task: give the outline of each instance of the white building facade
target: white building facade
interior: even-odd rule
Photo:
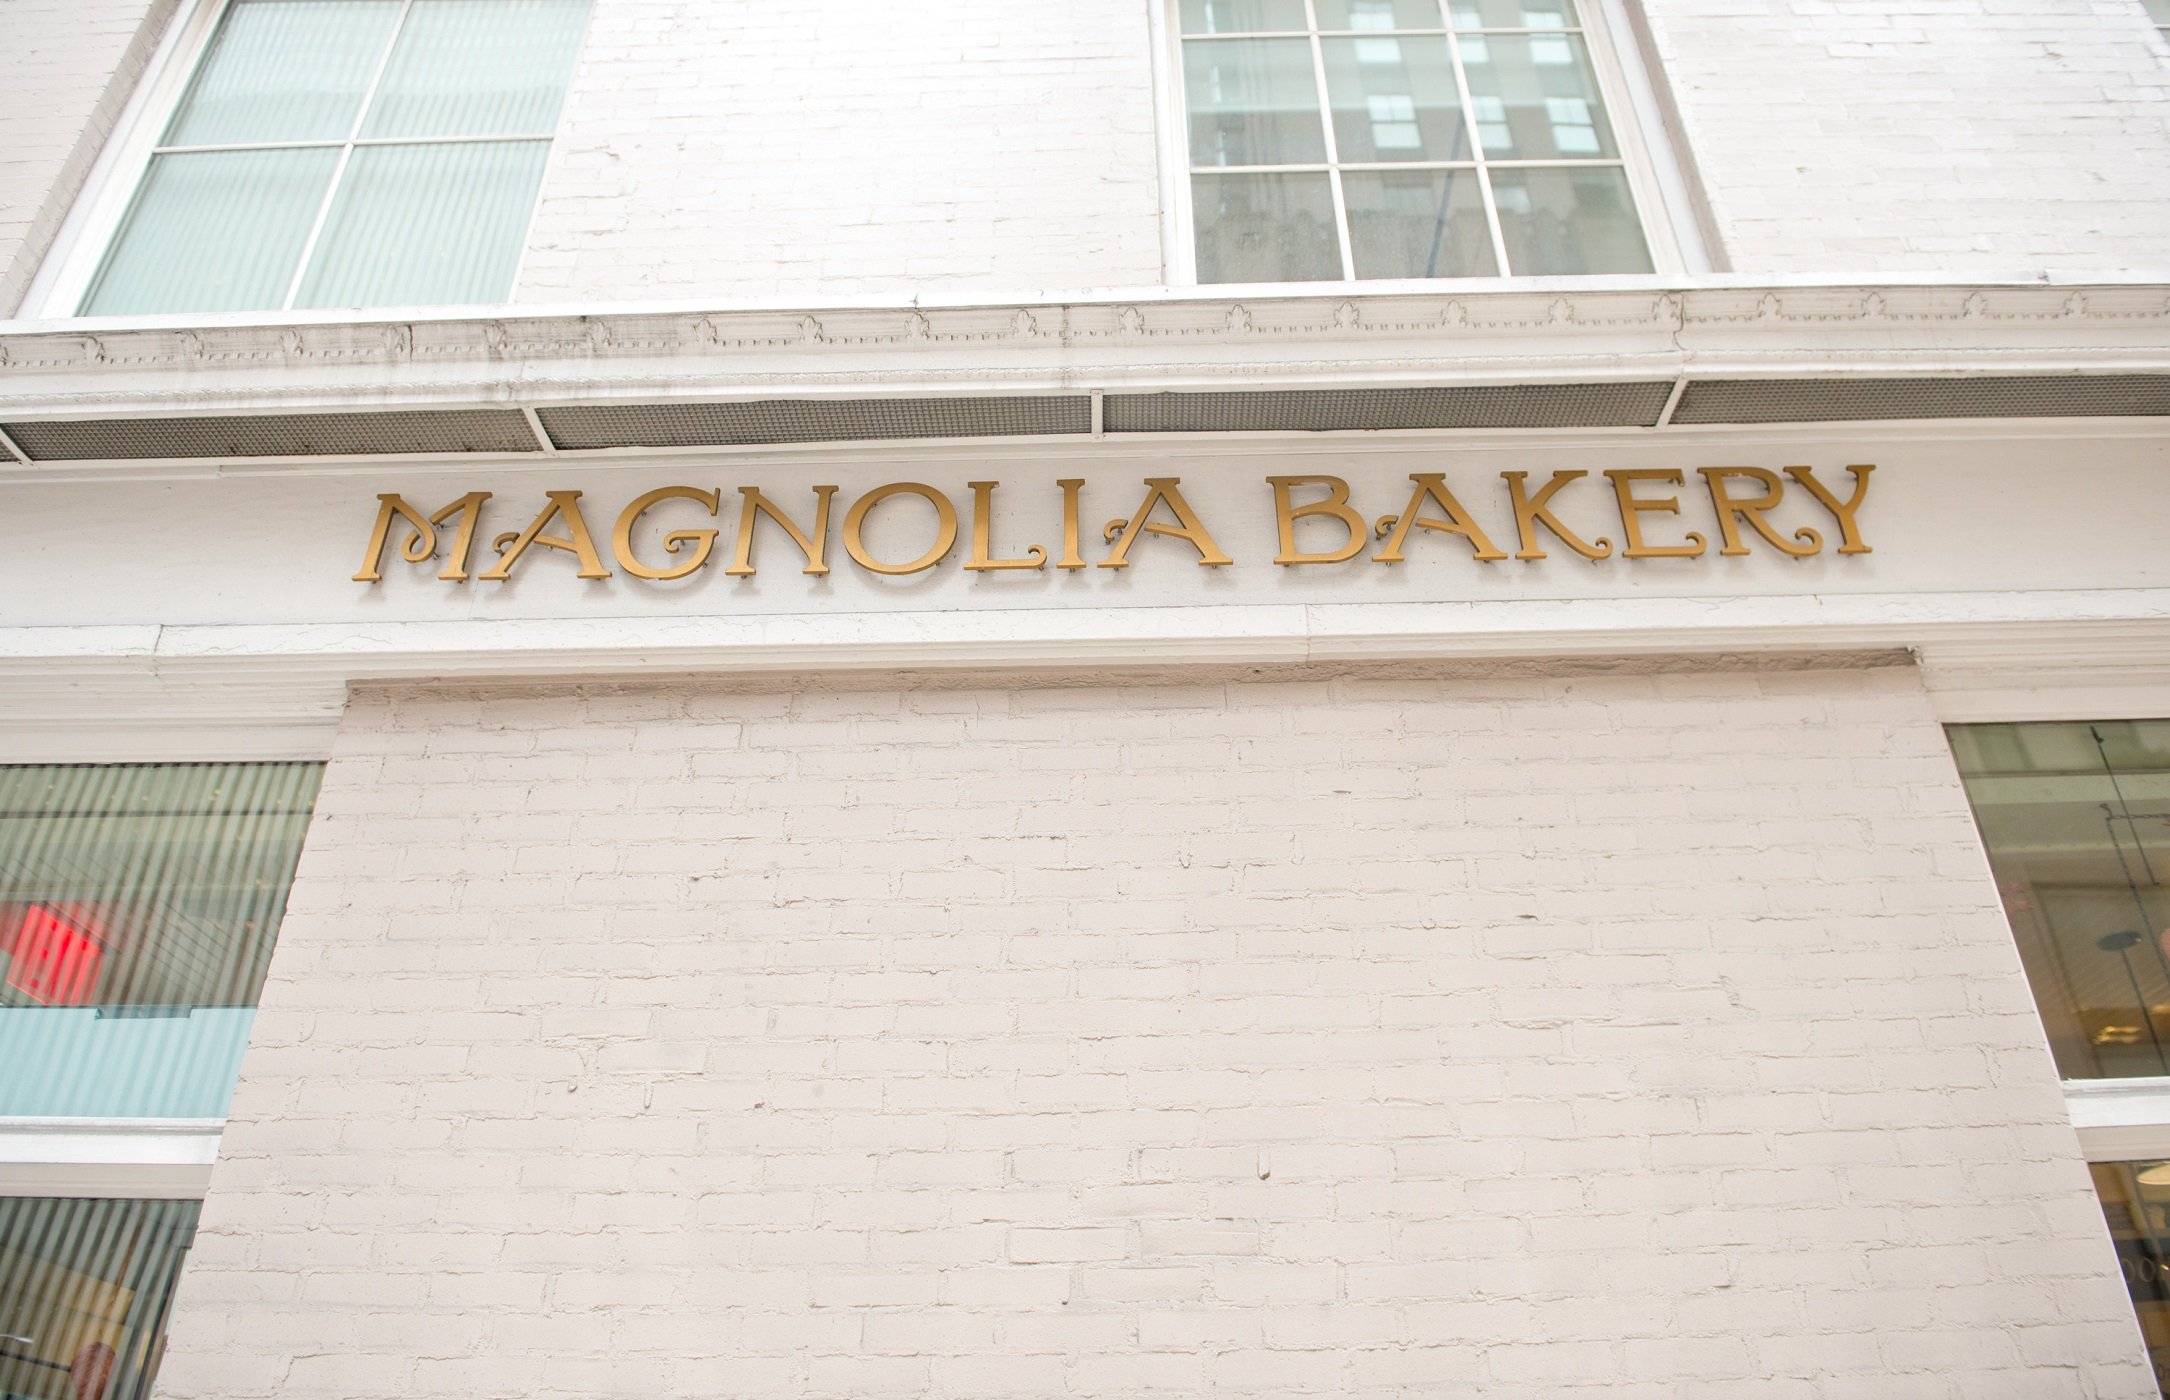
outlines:
[[[2170,971],[2170,13],[2137,0],[1828,5],[1796,0],[1114,0],[771,8],[702,0],[13,0],[0,19],[0,546],[0,1395],[33,1397],[1300,1396],[2146,1397],[2170,1390]]]

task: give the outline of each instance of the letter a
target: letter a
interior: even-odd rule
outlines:
[[[1509,557],[1491,542],[1471,515],[1444,485],[1443,473],[1410,474],[1416,488],[1408,505],[1400,516],[1381,520],[1381,533],[1391,530],[1384,548],[1372,557],[1375,562],[1394,563],[1404,562],[1406,545],[1412,530],[1419,528],[1459,535],[1469,542],[1477,560],[1489,562]],[[1446,514],[1445,520],[1419,514],[1428,499]]]
[[[1102,538],[1115,541],[1115,547],[1098,567],[1120,569],[1128,566],[1127,553],[1142,531],[1186,540],[1198,553],[1200,566],[1226,566],[1233,562],[1219,547],[1179,489],[1179,478],[1152,478],[1143,481],[1149,492],[1130,520],[1110,520]],[[1155,507],[1164,502],[1178,519],[1178,526],[1151,522],[1148,518]]]

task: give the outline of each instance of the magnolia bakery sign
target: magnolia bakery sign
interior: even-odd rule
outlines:
[[[998,481],[970,481],[967,500],[914,480],[886,483],[842,504],[834,484],[774,492],[669,484],[621,501],[597,502],[579,490],[550,490],[518,503],[478,489],[436,508],[381,493],[355,582],[377,584],[389,566],[440,563],[438,580],[504,582],[551,556],[576,565],[579,579],[680,580],[716,566],[734,578],[756,575],[758,554],[770,566],[819,576],[842,559],[874,575],[902,576],[952,566],[968,571],[1124,569],[1149,545],[1216,569],[1265,552],[1282,567],[1409,563],[1429,551],[1456,551],[1487,565],[1536,562],[1562,550],[1590,561],[1699,558],[1768,552],[1793,558],[1870,553],[1859,522],[1874,466],[1861,463],[1826,481],[1812,467],[1717,466],[1554,471],[1541,482],[1520,469],[1448,482],[1445,473],[1414,472],[1392,500],[1358,504],[1346,479],[1331,475],[1266,475],[1256,488],[1270,497],[1273,538],[1235,539],[1200,512],[1176,477],[1142,477],[1134,509],[1088,530],[1082,516],[1084,478],[1059,479],[1060,507],[1035,518],[1005,510]],[[1783,505],[1797,523],[1804,507],[1819,523],[1782,525],[1773,517]],[[1602,534],[1588,525],[1593,493],[1608,521]],[[1580,492],[1579,531],[1558,514]],[[1688,529],[1684,501],[1714,530]],[[998,554],[995,541],[1028,538],[1037,542]],[[897,542],[901,515],[915,518],[907,545]],[[485,531],[484,518],[519,528]]]

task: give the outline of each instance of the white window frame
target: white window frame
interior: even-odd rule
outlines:
[[[1709,273],[1712,266],[1688,183],[1675,155],[1654,85],[1626,36],[1632,34],[1622,0],[1575,0],[1582,19],[1581,32],[1653,263],[1653,273],[1402,279],[1355,278],[1344,228],[1341,232],[1344,277],[1330,282],[1286,285],[1333,286],[1379,292],[1418,288],[1435,292],[1445,287],[1490,287],[1571,281],[1577,285],[1626,279],[1639,282]],[[1197,273],[1188,133],[1189,115],[1184,95],[1180,0],[1153,0],[1150,16],[1156,65],[1155,92],[1160,140],[1163,265],[1170,286],[1240,286],[1244,284],[1200,284]],[[1322,117],[1331,139],[1331,118],[1322,106]],[[1565,160],[1562,167],[1589,162]],[[1306,3],[1314,21],[1316,4]]]
[[[36,319],[76,319],[160,149],[159,140],[208,55],[212,40],[234,0],[194,0],[173,20],[115,126],[119,136],[106,144],[24,299],[22,315]],[[325,313],[294,313],[291,305],[318,241],[358,134],[358,125],[383,74],[381,60],[357,113],[357,130],[345,141],[314,141],[301,144],[344,147],[339,165],[294,273],[282,308],[184,315],[180,319],[203,321]],[[539,189],[521,239],[520,254],[507,295],[509,301],[520,285],[542,198]],[[554,164],[571,83],[549,140]],[[404,138],[359,144],[421,144],[430,138]],[[414,0],[404,0],[399,18],[402,25]],[[543,139],[534,135],[492,139]],[[586,23],[594,22],[592,3]],[[550,166],[542,178],[547,189]]]
[[[0,1117],[0,1197],[67,1197],[109,1199],[203,1200],[226,1119],[191,1119]]]

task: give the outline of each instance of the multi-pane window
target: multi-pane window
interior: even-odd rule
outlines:
[[[196,1200],[167,1198],[176,1186],[158,1166],[167,1133],[215,1129],[227,1112],[322,772],[314,763],[0,766],[0,1128],[11,1148],[0,1177],[0,1397],[24,1400],[148,1400],[161,1356],[165,1322],[199,1213]],[[91,1142],[107,1143],[112,1156],[93,1168],[65,1151],[46,1162],[24,1154],[24,1142]],[[25,1172],[40,1185],[21,1195]]]
[[[1654,267],[1575,0],[1179,0],[1197,276],[1201,283],[1343,279],[1519,276],[1650,272]]]
[[[2170,721],[2100,721],[1962,725],[1947,731],[2056,1066],[2070,1096],[2092,1096],[2106,1087],[2126,1091],[2118,1132],[2170,1142],[2170,1121],[2158,1091],[2170,1082]],[[2134,1160],[2125,1152],[2090,1164],[2111,1241],[2164,1395],[2170,1396],[2170,1163],[2156,1155]]]
[[[80,310],[94,314],[490,303],[510,291],[590,0],[230,0],[176,110],[161,134],[131,205]]]
[[[2170,1076],[2170,721],[1957,725],[1948,732],[2061,1077],[2068,1080]]]
[[[322,771],[316,763],[0,767],[0,1117],[131,1119],[217,1119],[227,1112]]]

